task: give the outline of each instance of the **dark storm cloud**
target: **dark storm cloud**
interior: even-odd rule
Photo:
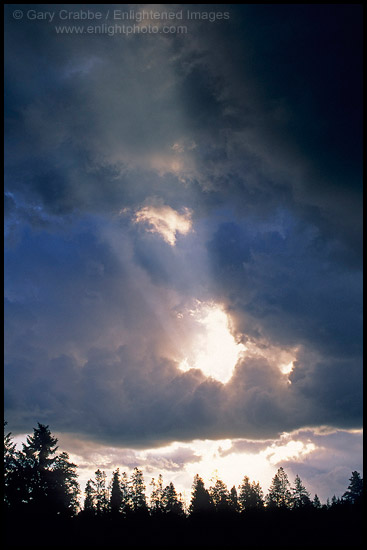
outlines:
[[[246,228],[241,228],[233,223],[221,225],[209,245],[210,254],[219,296],[227,305],[239,333],[258,338],[262,336],[267,340],[282,346],[300,346],[290,379],[292,383],[292,394],[307,397],[308,422],[313,425],[323,423],[349,427],[361,421],[362,411],[361,377],[362,373],[362,304],[361,299],[362,281],[360,272],[337,264],[333,257],[332,244],[322,239],[316,229],[291,220],[278,231],[264,231],[254,235]],[[276,421],[277,415],[274,409],[272,418]]]
[[[361,205],[362,133],[361,116],[362,94],[362,60],[360,7],[353,11],[346,6],[271,6],[267,7],[252,5],[235,10],[231,26],[225,27],[216,40],[215,57],[206,52],[202,64],[221,78],[216,81],[217,96],[232,115],[232,120],[220,118],[215,136],[216,149],[231,155],[231,195],[239,199],[242,187],[252,187],[257,193],[265,187],[260,176],[265,174],[273,185],[283,183],[293,192],[294,207],[301,210],[301,215],[317,223],[327,236],[348,242],[349,252],[355,260],[361,249]],[[243,182],[238,197],[233,188],[233,177],[237,167],[239,154],[245,161],[241,166],[239,181]],[[262,198],[263,206],[272,196],[268,189]],[[250,171],[255,160],[256,168],[255,185]],[[211,38],[214,42],[215,29],[210,27]],[[238,30],[235,42],[233,36],[234,29]],[[261,207],[258,200],[257,212],[261,214]],[[219,146],[225,135],[225,146]],[[284,203],[284,190],[279,200]],[[232,157],[237,149],[237,158]]]
[[[359,355],[361,351],[361,333],[362,305],[361,300],[362,280],[360,270],[349,269],[334,260],[334,243],[326,241],[315,226],[305,224],[284,214],[283,222],[276,228],[244,224],[227,223],[221,224],[208,244],[215,284],[230,305],[231,312],[236,316],[243,333],[265,331],[271,333],[271,340],[281,344],[310,343],[326,353],[338,356],[345,354]],[[282,318],[282,323],[277,323],[275,318]],[[235,294],[236,300],[230,300]]]
[[[309,203],[322,208],[326,231],[330,222],[334,231],[342,224],[345,238],[346,222],[351,232],[357,221],[345,212],[345,201],[358,208],[352,187],[359,184],[360,136],[359,105],[361,100],[360,77],[360,51],[355,29],[358,24],[358,9],[295,6],[264,9],[252,5],[233,10],[230,24],[220,26],[194,27],[186,38],[132,37],[122,42],[121,38],[108,40],[93,36],[84,41],[74,36],[57,37],[43,21],[25,26],[8,19],[9,53],[7,57],[8,113],[8,160],[10,173],[14,172],[12,187],[61,212],[76,209],[109,209],[145,199],[147,183],[140,185],[141,172],[151,169],[149,186],[165,193],[172,202],[177,193],[189,200],[162,157],[175,158],[170,148],[177,140],[197,144],[185,158],[184,176],[217,191],[216,203],[224,199],[243,204],[261,213],[269,201],[290,201],[289,189],[298,197],[303,208]],[[172,175],[167,184],[154,174],[154,168]],[[17,73],[28,82],[27,93],[22,90]],[[216,58],[210,54],[216,42]],[[347,73],[340,71],[340,62],[347,69]],[[139,176],[131,178],[131,170]]]
[[[188,36],[57,36],[46,22],[14,21],[11,6],[6,11],[6,221],[7,225],[6,274],[6,406],[11,429],[28,430],[30,422],[43,421],[58,430],[75,432],[109,442],[143,445],[181,439],[227,437],[265,438],[308,425],[361,426],[361,286],[360,261],[361,79],[360,14],[359,6],[261,6],[230,6],[231,19],[226,23],[190,23]],[[176,315],[196,298],[221,303],[231,317],[234,332],[244,343],[251,341],[264,347],[297,348],[290,385],[265,356],[242,360],[226,387],[193,370],[183,374],[178,368],[196,328]],[[192,209],[193,233],[178,237],[174,248],[132,221],[136,209],[155,204]]]

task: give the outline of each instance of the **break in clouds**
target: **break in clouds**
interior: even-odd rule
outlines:
[[[5,312],[6,318],[5,415],[13,431],[28,431],[38,420],[58,431],[74,433],[111,444],[151,447],[174,441],[233,438],[266,439],[297,429],[321,426],[348,429],[361,427],[361,190],[360,55],[358,11],[344,6],[246,6],[229,6],[230,20],[219,22],[190,21],[187,35],[59,36],[43,21],[14,22],[8,7],[6,30],[6,73]],[[225,311],[234,343],[242,348],[226,384],[195,367],[194,356],[187,370],[179,367],[189,358],[198,335],[205,338],[205,326],[193,313],[199,305]]]

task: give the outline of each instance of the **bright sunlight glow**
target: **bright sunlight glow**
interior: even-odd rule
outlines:
[[[189,357],[187,357],[180,363],[180,369],[186,371],[192,368],[200,369],[206,376],[214,378],[223,383],[228,382],[232,376],[234,368],[242,352],[246,350],[245,346],[236,342],[230,331],[228,318],[225,312],[216,304],[199,304],[198,308],[190,311],[190,315],[200,324],[202,328],[195,337]]]

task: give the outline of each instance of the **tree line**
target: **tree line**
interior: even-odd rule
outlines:
[[[185,515],[216,512],[226,513],[233,512],[243,513],[250,510],[279,509],[297,510],[310,508],[321,509],[343,504],[358,504],[362,497],[363,489],[363,480],[358,472],[353,471],[348,488],[340,499],[334,496],[323,506],[317,494],[312,498],[297,474],[292,487],[284,468],[280,467],[274,477],[266,496],[258,482],[252,481],[246,475],[239,486],[228,489],[226,484],[218,477],[212,480],[212,485],[207,489],[202,478],[197,473],[193,482],[190,504],[188,510],[181,494],[177,492],[172,482],[164,486],[162,474],[151,481],[151,494],[148,500],[142,469],[135,467],[129,479],[126,472],[120,473],[119,467],[115,470],[109,484],[105,472],[99,469],[95,473],[94,479],[89,479],[85,487],[84,498],[80,501],[80,491],[77,473],[77,466],[70,461],[67,452],[58,453],[57,438],[53,436],[48,426],[39,423],[32,436],[28,436],[20,451],[16,449],[10,433],[4,434],[4,500],[7,508],[32,507],[52,513],[72,515],[82,512],[89,515],[118,514]]]
[[[181,494],[177,492],[172,482],[165,485],[161,474],[150,481],[151,490],[148,498],[142,470],[136,467],[129,476],[117,468],[108,482],[105,471],[98,469],[93,479],[89,479],[82,495],[78,481],[77,465],[71,462],[67,452],[58,452],[57,438],[53,436],[48,426],[39,423],[20,450],[16,449],[11,433],[4,433],[4,504],[9,526],[41,518],[50,529],[54,519],[68,521],[66,529],[78,527],[73,537],[76,541],[85,528],[91,538],[90,544],[95,544],[101,531],[92,531],[104,521],[123,522],[126,538],[138,520],[140,526],[149,520],[151,525],[175,525],[176,532],[182,527],[182,538],[189,537],[188,533],[209,527],[214,546],[227,528],[234,538],[237,531],[239,535],[245,524],[249,541],[257,524],[261,529],[267,524],[270,534],[273,518],[288,513],[287,530],[291,529],[289,518],[306,523],[310,517],[313,524],[325,530],[325,536],[330,540],[330,531],[337,533],[340,522],[337,517],[353,522],[359,521],[363,492],[363,480],[359,472],[353,470],[348,488],[340,498],[334,496],[323,505],[316,494],[312,499],[298,474],[292,485],[284,469],[279,467],[265,495],[259,483],[245,476],[239,486],[228,487],[218,476],[211,480],[211,484],[207,489],[202,478],[197,474],[193,481],[190,504],[186,504]],[[334,518],[335,524],[329,524],[325,513]],[[207,536],[202,534],[201,544],[206,544]],[[335,536],[338,544],[343,538],[340,534]],[[135,544],[132,530],[130,544]],[[222,530],[214,535],[221,524]],[[355,523],[353,532],[359,527]],[[240,525],[236,521],[246,522]]]

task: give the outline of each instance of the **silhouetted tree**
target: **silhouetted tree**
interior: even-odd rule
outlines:
[[[264,499],[263,498],[263,493],[259,483],[252,482],[251,485],[248,476],[245,476],[239,488],[239,493],[238,500],[240,508],[240,511],[247,511],[251,509],[259,509],[263,508]]]
[[[279,508],[289,508],[292,501],[292,497],[290,489],[290,484],[287,475],[282,467],[280,467],[277,472],[273,479],[268,493],[266,497],[266,503],[270,508],[274,507]]]
[[[111,488],[110,504],[110,508],[111,512],[115,515],[121,512],[123,503],[123,494],[121,486],[119,468],[117,468],[113,473]]]
[[[313,504],[314,508],[319,509],[322,507],[320,500],[317,494],[315,494],[312,504]]]
[[[163,509],[166,514],[181,516],[184,514],[182,501],[179,500],[177,493],[174,486],[171,481],[170,484],[163,489],[163,494],[162,499]]]
[[[297,509],[306,508],[312,505],[310,498],[310,493],[307,491],[298,475],[296,475],[294,486],[292,489],[292,508]]]
[[[139,468],[135,467],[132,474],[130,483],[131,491],[131,501],[132,509],[135,513],[140,512],[138,513],[146,512],[147,508],[145,492],[146,487],[145,486],[142,472]]]
[[[209,493],[205,487],[204,482],[200,476],[196,473],[193,484],[191,501],[189,509],[191,515],[195,515],[199,514],[208,513],[214,511],[214,505],[211,497]]]
[[[342,500],[352,504],[356,504],[361,503],[363,494],[363,480],[360,475],[357,471],[353,471],[351,476],[349,485],[346,492],[342,495]]]
[[[77,482],[78,477],[76,471],[77,466],[69,461],[69,455],[65,451],[56,456],[52,470],[52,487],[51,498],[49,502],[53,506],[58,510],[62,509],[70,514],[74,514],[79,509],[79,503],[78,499],[80,491],[78,481]]]
[[[11,432],[5,434],[5,428],[8,422],[4,422],[4,502],[7,508],[13,507],[20,502],[18,497],[19,489],[19,485],[21,482],[21,477],[18,472],[18,464],[16,446],[12,439]]]
[[[95,485],[94,481],[91,479],[87,481],[85,489],[84,510],[87,513],[91,514],[96,512],[96,494]]]
[[[159,514],[163,513],[164,508],[163,499],[163,495],[164,491],[163,486],[163,479],[162,474],[159,474],[157,482],[153,477],[151,482],[152,490],[150,500],[150,506],[152,514]]]
[[[125,515],[129,513],[130,512],[132,508],[131,495],[130,483],[126,472],[123,472],[121,476],[120,484],[122,495],[122,505],[121,509],[122,511]]]
[[[229,492],[225,483],[217,477],[214,484],[209,489],[209,493],[211,497],[216,510],[216,511],[221,512],[225,512],[230,510],[230,497]]]
[[[252,488],[254,495],[255,508],[258,509],[263,509],[264,505],[264,494],[259,482],[253,482],[252,484]]]
[[[16,462],[16,446],[12,438],[11,432],[5,434],[5,428],[8,422],[4,422],[4,475],[6,480],[7,474],[13,470]]]
[[[22,451],[19,455],[19,464],[23,477],[23,484],[27,496],[23,500],[36,509],[45,513],[75,513],[78,505],[79,486],[77,480],[76,465],[70,462],[67,453],[56,454],[57,448],[57,439],[51,433],[47,425],[38,424],[38,428],[35,428],[32,436],[28,436]]]
[[[241,511],[245,511],[252,507],[253,507],[253,493],[249,478],[248,476],[245,476],[239,488],[239,494],[238,499]]]
[[[109,500],[108,493],[106,485],[106,473],[98,469],[95,473],[95,493],[96,511],[98,515],[105,514],[108,510]]]
[[[229,498],[230,498],[230,502],[231,510],[235,511],[233,512],[238,512],[239,510],[239,505],[237,491],[235,486],[233,486],[230,491]]]
[[[26,440],[26,444],[23,444],[23,450],[20,456],[24,477],[24,484],[28,497],[24,500],[30,505],[32,505],[40,510],[46,510],[49,491],[50,479],[49,473],[57,451],[57,439],[52,436],[48,426],[38,424],[38,428],[35,428],[32,436],[28,436]]]

